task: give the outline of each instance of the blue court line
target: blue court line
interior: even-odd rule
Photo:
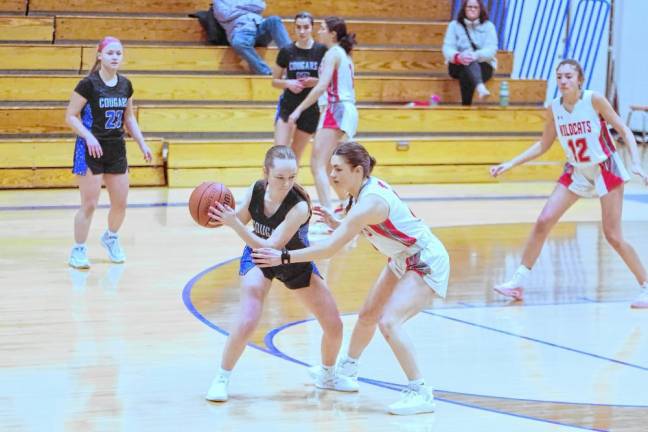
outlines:
[[[648,406],[644,405],[608,404],[581,402],[558,401],[508,397],[504,396],[487,395],[446,390],[437,388],[435,390],[446,393],[467,396],[480,397],[492,399],[503,399],[516,401],[542,403],[561,404],[584,406],[616,407],[621,408],[647,408]],[[272,354],[296,363],[309,366],[311,366],[299,360],[289,356],[278,349],[274,343],[274,337],[282,331],[288,328],[308,322],[315,321],[315,317],[287,323],[271,330],[264,339],[264,342],[268,347]],[[404,385],[381,381],[360,376],[357,380],[371,384],[382,383],[381,387],[389,386],[400,391],[404,389]],[[340,316],[352,316],[357,315],[356,313],[345,313]]]
[[[219,263],[204,270],[188,281],[183,290],[182,295],[184,305],[195,317],[209,327],[224,335],[229,335],[226,331],[220,327],[214,324],[206,318],[196,309],[191,300],[191,291],[196,282],[201,279],[204,275],[220,267],[236,260],[241,257],[234,257]],[[289,356],[277,349],[273,341],[274,337],[281,331],[289,327],[314,320],[314,317],[285,324],[270,331],[264,338],[264,342],[268,348],[249,343],[248,346],[263,352],[303,366],[310,366],[309,364]],[[502,411],[442,398],[437,398],[437,400],[484,411],[496,413],[536,421],[570,427],[578,429],[605,432],[607,431],[603,429],[597,429],[574,425]],[[363,377],[359,377],[360,381],[377,386],[395,391],[401,391],[404,386],[393,383],[378,381]],[[542,403],[561,403],[579,405],[588,405],[618,407],[636,407],[634,406],[596,404],[589,404],[562,402],[541,401],[527,400]],[[439,390],[449,393],[513,400],[525,401],[525,399],[520,399],[479,395]],[[635,406],[643,408],[645,406]]]
[[[549,195],[494,195],[492,196],[458,196],[436,197],[418,197],[402,198],[406,202],[441,202],[464,201],[480,201],[503,200],[510,201],[547,199]],[[80,205],[26,205],[22,206],[0,206],[0,211],[23,211],[46,210],[75,210],[80,208]],[[178,207],[186,207],[189,202],[157,202],[153,203],[140,203],[128,204],[126,208],[155,208]],[[648,203],[648,194],[631,194],[623,196],[626,199],[644,203]],[[110,208],[110,204],[101,204],[96,207],[103,209]],[[312,203],[318,203],[319,201],[315,199]],[[236,204],[241,204],[238,200]]]
[[[535,338],[518,334],[511,332],[495,328],[452,317],[451,317],[427,310],[422,310],[423,313],[453,321],[502,334],[519,338],[545,345],[564,350],[599,359],[641,370],[648,371],[648,367],[638,365],[607,357],[592,353],[576,349]]]
[[[485,407],[482,406],[435,396],[435,400],[484,411],[489,412],[516,417],[528,420],[536,421],[590,431],[607,432],[607,430],[569,424],[547,419],[538,418]],[[288,323],[273,329],[265,336],[264,341],[269,348],[272,354],[281,358],[300,364],[310,366],[295,358],[288,356],[277,348],[273,340],[276,335],[287,328],[311,321],[316,319],[310,318]],[[358,377],[358,381],[379,387],[399,392],[405,389],[407,386],[394,383],[363,377]],[[492,399],[501,399],[496,396],[487,396],[436,389],[437,391],[451,394],[460,395],[484,397]],[[507,398],[500,398],[502,399],[520,401],[530,401],[544,403],[559,403],[561,402],[537,401],[525,399]],[[571,403],[574,405],[594,405],[590,404]],[[356,315],[354,314],[342,314],[345,315]],[[614,405],[604,405],[608,407]]]

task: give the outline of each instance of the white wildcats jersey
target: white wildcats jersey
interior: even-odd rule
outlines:
[[[400,199],[392,188],[385,182],[375,177],[370,177],[359,193],[358,201],[369,194],[376,194],[385,200],[389,207],[389,214],[387,219],[379,224],[366,226],[362,231],[365,237],[383,254],[391,258],[403,254],[410,256],[429,246],[434,246],[435,251],[438,247],[445,252],[443,245],[431,232],[427,225],[413,214],[407,205]]]
[[[339,50],[340,62],[338,66],[333,72],[333,74],[326,91],[327,94],[328,104],[331,104],[339,102],[350,102],[355,103],[354,80],[354,65],[347,53],[339,45],[335,45],[329,49],[332,50]]]
[[[615,150],[615,146],[605,121],[594,108],[592,104],[592,92],[584,89],[581,99],[577,101],[571,113],[564,108],[559,97],[552,101],[552,108],[557,136],[567,156],[568,162],[575,166],[589,166],[598,164],[608,159]]]

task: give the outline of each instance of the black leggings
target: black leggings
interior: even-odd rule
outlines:
[[[462,101],[462,105],[471,105],[475,88],[478,84],[487,82],[493,76],[493,68],[489,63],[483,62],[473,62],[468,65],[449,63],[449,74],[452,78],[459,79]]]

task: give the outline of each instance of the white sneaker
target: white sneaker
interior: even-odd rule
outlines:
[[[215,402],[224,402],[228,400],[228,388],[229,380],[222,375],[218,375],[213,381],[205,397],[207,400]]]
[[[347,392],[356,392],[360,389],[357,381],[347,376],[342,375],[337,371],[335,370],[331,373],[326,373],[320,366],[315,378],[315,386],[319,388]]]
[[[105,231],[101,238],[101,243],[108,253],[110,260],[114,263],[123,263],[126,258],[124,253],[120,245],[118,235],[109,235],[108,231]]]
[[[422,387],[418,392],[408,388],[402,392],[400,401],[390,404],[388,408],[389,413],[396,415],[410,415],[434,412],[435,406],[434,398],[432,392]]]
[[[648,286],[644,286],[641,292],[637,298],[635,299],[631,305],[631,308],[648,308]]]
[[[512,278],[508,281],[498,285],[494,286],[494,291],[504,296],[512,298],[515,301],[519,301],[523,300],[524,292],[524,287],[526,280],[526,276],[520,273],[519,269],[514,274]]]
[[[476,88],[478,94],[478,98],[481,100],[488,98],[491,94],[484,84],[480,83]]]
[[[349,377],[353,379],[357,382],[358,376],[358,363],[350,361],[345,359],[340,361],[340,362],[337,366],[337,370],[339,374]]]
[[[71,251],[70,256],[68,262],[69,266],[78,269],[86,269],[90,268],[90,263],[87,257],[87,250],[86,246],[74,246]]]

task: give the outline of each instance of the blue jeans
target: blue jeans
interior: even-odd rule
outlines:
[[[244,30],[235,32],[232,36],[231,45],[238,55],[247,62],[252,72],[256,74],[265,75],[271,75],[273,70],[264,62],[255,50],[255,45],[262,46],[267,46],[270,42],[274,40],[277,46],[281,48],[288,45],[292,42],[280,18],[276,16],[271,16],[263,20],[257,28],[256,32],[246,31]]]

